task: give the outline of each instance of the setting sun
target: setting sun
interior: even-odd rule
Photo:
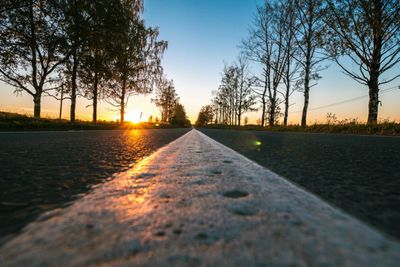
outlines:
[[[136,111],[128,111],[125,116],[125,120],[130,122],[133,123],[137,123],[144,122],[146,119],[143,114],[142,112]]]

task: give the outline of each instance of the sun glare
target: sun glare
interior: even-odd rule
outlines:
[[[144,118],[143,113],[136,111],[128,111],[125,116],[125,121],[128,121],[132,123],[137,123],[144,122],[146,118]]]

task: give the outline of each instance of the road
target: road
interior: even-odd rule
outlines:
[[[336,209],[273,173],[197,131],[193,130],[150,157],[139,165],[117,175],[110,181],[61,211],[56,211],[31,225],[19,235],[0,248],[1,267],[34,266],[57,266],[61,261],[63,266],[79,267],[86,266],[220,266],[365,266],[398,267],[400,260],[400,242],[394,242],[363,223]]]
[[[4,242],[6,236],[16,232],[43,212],[67,205],[79,196],[90,191],[92,187],[108,178],[113,174],[127,169],[139,160],[153,152],[157,149],[189,131],[189,129],[156,129],[152,130],[137,130],[125,131],[119,130],[97,131],[39,132],[0,133],[0,237]]]
[[[355,216],[391,236],[400,239],[400,137],[392,137],[297,133],[281,133],[272,132],[201,129],[202,132],[264,166],[312,192],[329,202]]]

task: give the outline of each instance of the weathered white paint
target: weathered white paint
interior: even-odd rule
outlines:
[[[318,198],[197,131],[193,130],[136,165],[133,169],[118,175],[111,181],[103,184],[67,208],[46,214],[25,228],[24,232],[0,248],[0,266],[203,266],[400,266],[400,243],[390,240],[370,227],[322,201]]]

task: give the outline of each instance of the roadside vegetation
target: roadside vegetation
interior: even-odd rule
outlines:
[[[128,122],[121,123],[117,121],[111,121],[99,120],[95,123],[90,121],[76,120],[74,124],[71,124],[69,120],[62,119],[42,118],[38,119],[31,116],[22,115],[14,113],[0,112],[0,131],[43,131],[78,130],[106,130],[123,129],[127,130],[134,129],[160,129],[167,128],[190,127],[190,123],[165,123],[157,120],[151,120],[147,122],[134,123]]]
[[[15,1],[4,0],[0,4],[0,81],[13,87],[16,95],[27,94],[32,97],[35,120],[27,119],[18,119],[20,123],[26,123],[32,127],[54,124],[58,127],[67,123],[61,119],[63,105],[70,103],[69,122],[77,125],[69,128],[92,127],[111,127],[98,120],[98,108],[101,103],[106,103],[119,113],[119,123],[124,124],[129,100],[135,95],[147,95],[156,91],[155,103],[162,111],[161,124],[187,125],[186,117],[178,121],[173,116],[172,111],[176,109],[185,110],[178,100],[172,80],[167,79],[161,64],[163,55],[168,45],[167,41],[159,39],[159,28],[147,26],[143,18],[144,0],[103,0],[93,1],[55,0],[39,1],[35,0]],[[59,101],[60,108],[58,121],[41,120],[42,102],[43,97],[50,97]],[[90,100],[92,112],[92,125],[84,124],[75,117],[78,98]]]
[[[220,129],[249,130],[258,131],[292,132],[326,133],[356,134],[375,135],[381,135],[400,136],[400,123],[395,122],[387,121],[380,122],[376,124],[372,124],[360,123],[355,120],[351,120],[347,122],[341,122],[333,124],[328,123],[322,124],[311,124],[305,127],[298,125],[276,125],[272,127],[263,127],[259,125],[245,125],[241,126],[233,125],[211,124],[200,126],[205,128]]]
[[[358,134],[375,135],[383,135],[400,136],[400,123],[395,121],[383,120],[375,124],[364,123],[359,121],[358,119],[345,119],[341,120],[337,119],[336,115],[331,113],[326,113],[326,123],[316,123],[305,126],[297,125],[292,125],[276,124],[272,126],[264,126],[260,124],[248,124],[248,119],[246,116],[244,120],[244,125],[222,124],[215,120],[211,106],[205,106],[200,111],[196,123],[196,127],[204,128],[219,129],[249,130],[258,131],[292,132],[328,133]]]

